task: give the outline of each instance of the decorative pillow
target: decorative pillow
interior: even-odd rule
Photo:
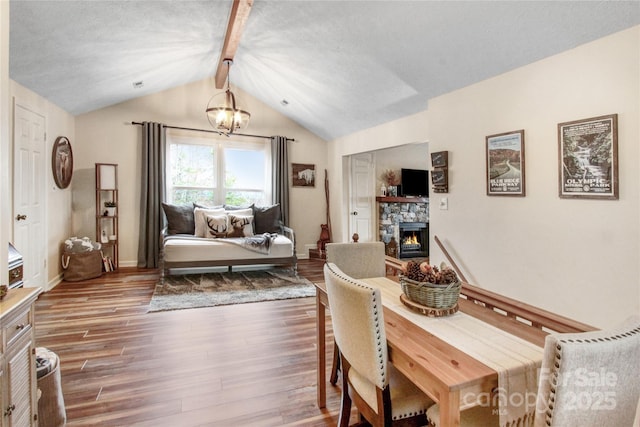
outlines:
[[[253,204],[246,206],[240,206],[226,205],[225,203],[224,208],[227,211],[234,211],[251,209],[252,210],[254,206],[254,204]]]
[[[272,233],[281,233],[281,226],[280,219],[281,213],[279,203],[271,206],[260,207],[254,206],[253,212],[254,216],[254,230],[255,234]]]
[[[251,224],[245,227],[245,235],[249,236],[254,234],[253,219],[253,208],[242,208],[244,209],[225,210],[226,215],[245,216],[252,216]],[[228,231],[232,231],[232,226],[229,220]]]
[[[208,228],[207,224],[206,215],[224,215],[225,213],[222,208],[217,209],[213,209],[195,208],[194,211],[195,231],[194,233],[196,237],[208,237]]]
[[[229,230],[226,237],[248,237],[254,235],[252,225],[253,219],[253,215],[244,215],[228,214],[229,222]]]
[[[228,218],[226,214],[218,214],[214,215],[208,214],[205,216],[207,225],[206,236],[204,237],[213,238],[217,238],[226,237],[228,230]]]
[[[167,230],[168,234],[189,234],[193,235],[195,231],[194,211],[192,206],[186,205],[174,205],[166,203],[161,204],[167,220]]]
[[[199,208],[212,210],[213,209],[217,210],[218,209],[224,209],[224,207],[223,205],[213,206],[208,206],[193,202],[193,208]]]
[[[242,215],[240,216],[247,215],[253,215],[253,208],[242,208],[244,209],[239,209],[231,210],[225,209],[224,212],[228,215],[232,215],[230,214],[237,215]]]

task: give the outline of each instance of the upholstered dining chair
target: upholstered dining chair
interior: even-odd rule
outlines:
[[[420,426],[426,424],[426,409],[434,403],[412,383],[389,363],[380,290],[373,288],[343,272],[332,262],[324,265],[324,274],[335,340],[339,345],[342,373],[341,408],[338,425],[342,427],[349,426],[352,400],[362,417],[375,427],[406,426]]]
[[[329,243],[325,245],[326,255],[326,262],[333,263],[346,274],[353,278],[358,279],[373,277],[382,277],[386,275],[385,256],[385,246],[383,242],[364,242],[360,243]],[[338,382],[338,373],[340,366],[339,350],[337,344],[334,343],[331,375],[330,376],[330,383],[334,385]]]
[[[359,243],[330,243],[326,244],[326,262],[333,263],[342,271],[349,276],[353,278],[358,279],[373,277],[383,277],[386,275],[385,258],[385,246],[383,242],[363,242]]]
[[[534,427],[577,427],[632,426],[640,398],[640,315],[633,315],[617,326],[607,330],[578,333],[552,333],[545,338],[544,352],[538,386]],[[488,407],[476,407],[461,413],[461,426],[471,427],[497,425],[497,418]],[[426,412],[431,426],[439,426],[438,406],[434,405]]]

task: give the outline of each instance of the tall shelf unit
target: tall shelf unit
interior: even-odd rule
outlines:
[[[118,269],[118,241],[119,237],[118,226],[118,184],[117,180],[118,172],[118,164],[102,163],[95,163],[95,170],[96,194],[96,240],[102,243],[102,248],[104,259],[104,268],[106,272],[113,271]]]

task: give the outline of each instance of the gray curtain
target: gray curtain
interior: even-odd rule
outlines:
[[[165,196],[165,186],[166,132],[163,124],[151,122],[143,122],[142,129],[141,186],[138,258],[138,268],[158,268],[161,242],[160,235],[163,219],[161,205]]]
[[[289,185],[288,162],[288,146],[287,138],[282,136],[273,136],[271,140],[272,166],[272,191],[273,203],[280,203],[282,221],[285,226],[289,226]]]

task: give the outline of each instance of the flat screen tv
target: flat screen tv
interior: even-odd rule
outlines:
[[[428,170],[412,169],[403,169],[401,171],[401,188],[402,196],[409,197],[428,197],[429,195]]]

